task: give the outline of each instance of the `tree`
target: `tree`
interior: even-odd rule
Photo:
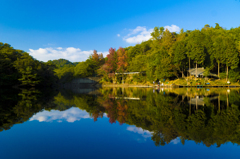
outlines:
[[[24,69],[22,70],[21,71],[22,77],[18,80],[21,81],[23,86],[34,86],[40,82],[41,81],[37,80],[37,75],[35,72],[34,74],[31,66],[27,66],[25,71]]]
[[[167,28],[163,33],[162,35],[161,44],[163,47],[168,53],[171,58],[172,56],[171,52],[170,50],[172,46],[176,40],[176,38],[173,33],[171,33]]]
[[[146,65],[147,67],[147,62],[146,60],[147,56],[145,55],[138,55],[134,57],[128,66],[128,71],[133,72],[145,71],[147,70]]]
[[[184,41],[178,41],[173,45],[172,49],[174,54],[174,61],[175,65],[179,65],[182,75],[183,78],[184,75],[184,70],[186,66],[187,61],[187,57],[186,52],[187,52],[186,47],[186,45]]]
[[[154,41],[155,40],[160,40],[162,36],[164,31],[164,27],[155,27],[152,33],[151,34],[151,35]]]
[[[204,35],[198,30],[196,30],[192,32],[191,33],[188,37],[188,41],[187,48],[191,59],[195,61],[196,65],[196,78],[197,76],[197,64],[203,64],[205,60],[206,55],[205,50],[205,48],[203,44],[202,43],[203,39],[204,41]]]
[[[74,76],[79,77],[88,77],[93,75],[95,71],[96,65],[95,67],[95,63],[91,60],[89,59],[84,62],[79,62],[79,64],[75,67],[74,72]]]
[[[225,58],[226,54],[225,56],[225,48],[226,50],[223,40],[224,42],[224,37],[222,36],[220,36],[216,38],[213,45],[214,47],[214,57],[216,61],[218,64],[218,77],[221,77],[219,76],[220,74],[220,64],[224,64],[226,59]]]
[[[96,50],[94,50],[92,55],[92,59],[98,66],[99,60],[100,62],[99,56],[100,55],[98,55]]]
[[[128,65],[127,60],[127,55],[125,51],[121,46],[117,51],[117,56],[118,60],[116,61],[118,61],[117,66],[117,70],[118,72],[122,72],[122,73],[126,71]]]
[[[105,70],[109,73],[115,73],[115,72],[117,68],[117,54],[115,49],[111,48],[109,50],[109,54],[107,56],[107,60],[105,64],[107,65],[107,70]]]
[[[41,63],[35,60],[27,53],[23,53],[22,56],[15,61],[14,62],[14,66],[18,71],[20,73],[19,77],[20,75],[19,81],[23,82],[21,84],[21,85],[26,86],[36,86],[34,85],[40,82],[39,79],[38,70],[42,69],[41,68]]]
[[[127,62],[127,56],[124,49],[120,47],[119,48],[117,51],[117,62],[118,60],[117,65],[117,71],[121,73],[122,73],[122,83],[124,83],[123,74],[126,70],[127,68],[128,63]]]
[[[228,80],[228,67],[231,67],[231,69],[234,69],[238,67],[239,59],[238,52],[236,48],[235,44],[232,38],[225,38],[224,40],[224,44],[226,47],[225,53],[226,55],[226,80]]]

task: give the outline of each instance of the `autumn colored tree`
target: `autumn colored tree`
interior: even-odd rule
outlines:
[[[117,65],[117,71],[120,72],[124,72],[127,68],[128,65],[127,60],[127,56],[125,51],[121,46],[117,51],[118,62]]]
[[[116,50],[112,48],[109,49],[109,54],[107,56],[107,60],[105,64],[107,66],[105,71],[108,73],[115,73],[115,72],[117,68],[117,57]]]
[[[97,54],[97,50],[94,50],[92,55],[92,59],[98,66],[100,59],[99,58],[99,54]]]
[[[104,64],[99,68],[97,72],[98,72],[98,74],[103,76],[103,78],[105,78],[109,80],[110,77],[113,77],[117,68],[117,54],[115,49],[111,48],[109,49],[109,53],[104,61],[103,56],[101,53],[100,56],[99,56],[101,60],[100,61],[102,60]],[[105,64],[104,62],[105,60]]]

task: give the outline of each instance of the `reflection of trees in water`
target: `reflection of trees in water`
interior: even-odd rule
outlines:
[[[34,89],[23,89],[21,90],[5,90],[1,92],[1,99],[0,110],[1,112],[0,117],[1,115],[0,122],[0,131],[6,130],[10,129],[13,125],[18,123],[22,123],[26,121],[36,113],[42,110],[43,109],[49,109],[55,107],[55,105],[53,102],[53,98],[54,94],[52,91],[46,90],[44,92]]]
[[[128,90],[121,91],[112,89],[112,96],[125,96],[134,94],[142,100],[145,95],[144,100],[137,101],[135,100],[121,100],[118,98],[112,99],[112,107],[107,109],[116,111],[109,111],[108,117],[112,117],[114,113],[117,115],[117,120],[122,124],[124,122],[131,125],[135,125],[149,131],[153,132],[152,140],[154,141],[156,145],[164,145],[171,142],[174,138],[180,137],[182,144],[186,140],[193,140],[197,143],[203,143],[207,146],[215,145],[219,146],[229,141],[239,144],[239,140],[240,134],[238,133],[240,129],[239,120],[240,113],[238,105],[240,104],[240,99],[238,91],[232,91],[229,93],[223,91],[213,90],[213,95],[208,92],[208,97],[203,97],[203,90],[199,91],[202,99],[202,104],[196,100],[191,100],[195,103],[189,103],[190,99],[198,97],[192,95],[188,97],[185,92],[183,96],[166,92],[152,93],[152,89],[143,93],[137,89],[131,89],[132,93],[128,93]],[[123,102],[127,109],[123,109],[123,104]],[[192,94],[198,95],[197,92],[192,92]],[[219,95],[215,95],[217,91]],[[136,94],[137,91],[141,93]],[[124,121],[122,114],[124,114]],[[124,110],[124,113],[121,112]]]
[[[117,114],[118,115],[117,120],[119,121],[120,125],[121,125],[126,122],[127,118],[127,110],[128,106],[127,108],[127,102],[122,100],[123,101],[118,101],[117,104],[117,111],[118,109]]]
[[[185,140],[193,140],[197,143],[204,143],[207,147],[216,144],[219,146],[224,143],[230,141],[234,143],[239,143],[239,118],[240,114],[238,106],[240,103],[240,99],[238,91],[232,91],[227,94],[222,89],[221,91],[217,90],[212,91],[213,93],[208,92],[208,94],[202,98],[204,90],[196,90],[199,92],[194,92],[191,89],[191,93],[182,91],[180,95],[173,93],[170,91],[165,90],[153,93],[152,89],[126,88],[111,88],[102,90],[102,96],[95,98],[89,96],[91,103],[85,101],[87,108],[82,103],[76,106],[87,111],[97,120],[98,117],[102,117],[101,113],[106,112],[110,123],[114,123],[117,121],[121,124],[126,123],[130,125],[135,125],[151,132],[152,132],[152,139],[156,145],[164,145],[179,137],[184,144]],[[201,99],[202,103],[196,101],[193,103],[189,102],[192,98],[197,98],[198,94]],[[187,93],[191,94],[189,97]]]
[[[215,145],[219,146],[229,141],[235,143],[240,144],[240,123],[239,119],[240,113],[239,109],[240,101],[239,91],[233,91],[227,92],[215,90],[213,94],[208,92],[207,96],[202,95],[203,90],[199,93],[191,91],[191,93],[181,90],[181,94],[171,93],[174,91],[164,90],[160,90],[153,93],[152,89],[128,88],[112,88],[100,90],[103,94],[99,96],[89,95],[65,94],[60,93],[54,97],[50,94],[45,94],[50,91],[43,92],[35,90],[23,90],[17,95],[12,95],[8,97],[2,95],[0,108],[1,112],[0,129],[5,130],[9,129],[12,125],[26,121],[34,114],[44,109],[52,110],[50,109],[65,110],[73,106],[86,111],[92,116],[95,122],[106,113],[110,123],[116,123],[117,120],[121,124],[126,123],[152,132],[152,139],[156,145],[164,145],[169,143],[174,139],[179,138],[183,144],[187,140],[192,140],[198,143],[203,143],[207,146]],[[199,95],[202,101],[201,105],[192,99],[198,97],[193,95]]]

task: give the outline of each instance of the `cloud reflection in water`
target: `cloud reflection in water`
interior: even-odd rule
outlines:
[[[36,120],[40,122],[51,122],[55,120],[58,120],[56,121],[61,122],[65,120],[68,122],[73,122],[78,121],[83,118],[84,119],[88,118],[92,118],[87,112],[79,109],[80,108],[73,107],[64,111],[55,110],[47,111],[45,110],[34,115],[30,118],[30,121]]]
[[[147,138],[151,137],[152,135],[150,131],[142,129],[143,128],[139,128],[135,126],[131,126],[127,127],[127,130],[132,132],[140,134],[142,137]]]
[[[176,145],[176,144],[180,143],[180,138],[178,137],[176,138],[170,141],[172,142],[169,143],[172,143]]]

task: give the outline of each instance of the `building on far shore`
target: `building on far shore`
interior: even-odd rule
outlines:
[[[204,77],[204,72],[207,71],[203,68],[205,67],[200,67],[199,69],[198,67],[196,72],[196,69],[196,68],[190,68],[190,70],[188,71],[190,74],[190,75],[198,77]],[[208,76],[217,77],[217,78],[219,77],[215,74],[209,72],[208,75]]]

